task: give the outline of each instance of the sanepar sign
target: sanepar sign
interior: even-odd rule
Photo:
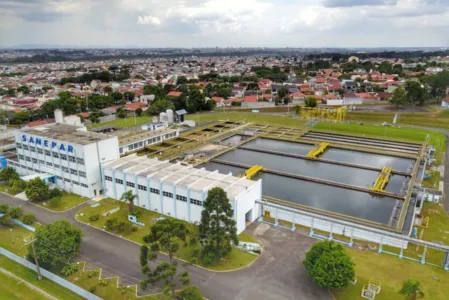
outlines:
[[[57,143],[57,142],[30,136],[28,138],[26,135],[22,135],[22,140],[23,142],[27,142],[31,144],[42,145],[45,147],[62,151],[65,151],[73,153],[74,149],[72,145],[66,145],[62,143]]]

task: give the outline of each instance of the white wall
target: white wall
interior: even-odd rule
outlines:
[[[233,204],[234,213],[237,225],[237,234],[240,234],[246,227],[246,213],[252,210],[252,215],[249,221],[252,222],[256,220],[259,216],[258,212],[255,209],[255,200],[261,200],[262,196],[262,181],[260,178],[256,183],[256,184],[252,186],[244,192],[235,197],[235,205],[233,200],[231,200],[232,206]],[[234,207],[236,204],[237,208]]]

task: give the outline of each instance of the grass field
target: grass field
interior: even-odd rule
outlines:
[[[50,202],[46,200],[45,205],[41,202],[32,202],[42,207],[44,207],[50,210],[57,211],[64,211],[70,209],[83,203],[89,200],[89,198],[83,197],[79,195],[63,191],[62,193],[61,202],[56,206],[51,206]]]
[[[429,188],[436,189],[440,188],[439,187],[440,177],[440,172],[436,171],[435,171],[433,175],[429,178],[423,180],[424,187],[425,186]]]
[[[114,126],[123,128],[127,128],[142,124],[147,123],[152,121],[152,116],[149,116],[143,115],[139,117],[129,117],[122,119],[118,119],[111,121],[103,123],[95,124],[91,124],[86,127],[90,128],[96,128],[106,126]]]
[[[206,123],[213,121],[221,120],[240,121],[252,122],[256,123],[282,126],[297,127],[303,127],[306,121],[298,120],[288,116],[271,115],[258,113],[244,112],[215,112],[211,113],[192,114],[187,116],[187,120],[192,120],[200,124],[200,125]]]
[[[349,133],[354,134],[375,137],[421,142],[425,141],[427,134],[430,136],[430,144],[436,147],[436,156],[437,164],[440,164],[442,160],[442,155],[445,150],[446,152],[446,136],[442,133],[427,131],[422,129],[408,128],[390,127],[377,125],[364,125],[345,123],[336,123],[338,124],[321,122],[312,127],[315,129],[329,131]]]
[[[40,282],[37,278],[37,273],[9,259],[4,256],[0,255],[0,266],[5,269],[26,281],[34,285],[57,298],[67,300],[72,300],[84,299],[63,287],[51,281],[44,278]],[[18,289],[18,285],[13,286],[14,291],[17,290],[21,290],[23,287],[23,283]],[[3,291],[0,285],[0,299],[12,299],[10,298],[2,298],[2,293]],[[19,299],[46,299],[44,298],[29,298],[25,297]],[[3,280],[0,280],[0,284],[4,283]]]
[[[422,299],[443,300],[447,299],[447,287],[449,284],[449,279],[448,272],[441,268],[424,265],[413,261],[403,259],[385,254],[378,254],[372,251],[363,251],[352,249],[348,249],[349,254],[353,259],[356,265],[357,284],[345,289],[332,291],[333,295],[339,300],[362,299],[360,296],[363,285],[368,284],[369,280],[381,282],[382,291],[376,296],[375,300],[404,300],[404,296],[398,293],[401,288],[404,281],[408,279],[412,279],[420,281],[423,290],[426,296]]]
[[[80,210],[77,214],[77,219],[103,230],[105,222],[109,219],[114,218],[125,221],[127,220],[128,212],[128,205],[123,202],[111,199],[105,199],[99,202],[101,205],[96,207],[88,206]],[[115,233],[122,237],[133,241],[142,244],[142,240],[145,235],[149,234],[151,226],[157,219],[160,215],[158,213],[141,208],[139,208],[141,215],[137,221],[142,222],[146,225],[143,227],[136,225],[132,226],[138,229],[134,232],[131,226],[127,227],[123,232],[119,232]],[[237,249],[233,249],[229,256],[222,259],[215,266],[209,266],[203,265],[198,260],[196,263],[203,267],[213,270],[224,271],[239,268],[247,265],[256,259],[256,256],[246,252]],[[194,257],[193,255],[194,247],[189,245],[185,246],[181,243],[177,257],[187,261],[191,262]],[[120,210],[107,216],[103,216],[103,213],[107,212],[119,206]],[[95,221],[90,221],[90,216],[94,215],[99,214],[99,220]],[[192,229],[192,224],[187,224],[188,228]]]
[[[5,227],[0,225],[0,247],[1,247],[7,250],[23,257],[27,254],[27,243],[34,237],[34,233],[29,231],[22,227],[16,225],[9,227]]]
[[[34,290],[22,281],[0,272],[0,299],[17,300],[40,300],[47,299],[43,294],[38,292]]]

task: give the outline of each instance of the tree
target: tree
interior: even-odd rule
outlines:
[[[119,92],[113,92],[112,94],[111,92],[111,96],[113,99],[115,104],[119,103],[123,98],[123,94]]]
[[[25,95],[28,95],[30,93],[30,89],[26,86],[24,85],[17,88],[18,93],[19,92],[21,92]]]
[[[285,97],[286,96],[288,92],[288,88],[284,86],[282,86],[277,92],[277,94],[280,99]]]
[[[103,90],[104,94],[111,95],[111,94],[113,91],[112,87],[110,86],[105,86]]]
[[[417,104],[422,105],[425,103],[426,99],[426,89],[419,82],[413,81],[407,81],[406,84],[405,88],[407,95],[408,102],[412,104],[413,106]]]
[[[123,95],[124,99],[128,102],[132,102],[133,101],[135,97],[134,93],[130,92],[125,92]]]
[[[178,251],[180,246],[179,243],[181,241],[185,242],[186,236],[188,231],[185,223],[179,220],[170,218],[166,218],[158,221],[151,227],[151,233],[143,238],[145,243],[152,243],[149,250],[146,245],[141,247],[140,261],[142,272],[148,277],[140,282],[143,289],[145,289],[149,284],[153,285],[160,281],[164,281],[164,292],[167,293],[171,291],[172,298],[175,299],[175,290],[176,284],[174,280],[177,274],[177,262],[174,258],[174,256]],[[153,261],[156,259],[159,250],[163,251],[168,254],[168,260],[161,263],[155,268],[152,270],[148,264],[148,259]],[[190,284],[190,280],[188,272],[185,271],[178,274],[179,279],[184,286]]]
[[[118,117],[124,119],[122,118],[126,118],[127,115],[125,110],[123,109],[121,109],[117,114]]]
[[[7,181],[16,179],[20,179],[20,177],[16,170],[15,169],[11,167],[8,167],[0,171],[0,181]]]
[[[234,212],[225,191],[221,188],[217,187],[208,191],[208,195],[204,203],[204,210],[202,211],[201,220],[199,226],[199,231],[200,237],[204,244],[203,253],[203,259],[208,263],[213,264],[232,250],[231,242],[238,246],[238,241],[236,223],[233,218]]]
[[[129,206],[129,212],[131,215],[134,211],[134,200],[137,199],[138,196],[133,194],[131,190],[127,190],[129,191],[124,192],[121,197],[120,200],[128,202]]]
[[[187,286],[189,287],[185,287],[179,294],[180,299],[185,300],[202,300],[203,298],[203,296],[201,291],[199,288],[192,286]]]
[[[316,107],[317,105],[317,99],[315,97],[311,96],[305,98],[305,106],[310,107]]]
[[[9,209],[9,205],[7,204],[0,204],[0,213],[5,214],[5,215],[8,214]]]
[[[391,105],[392,105],[397,109],[401,106],[406,104],[407,102],[407,95],[404,89],[400,87],[398,87],[393,91],[392,96],[389,101]]]
[[[43,225],[37,228],[35,234],[35,252],[41,266],[46,269],[59,271],[68,263],[70,258],[74,257],[78,254],[80,247],[83,233],[81,229],[71,224],[66,220],[60,220],[51,224]],[[27,256],[30,261],[34,261],[34,257],[31,244],[28,249],[28,254]]]
[[[354,264],[342,245],[331,241],[323,241],[312,246],[311,250],[306,253],[305,261],[303,262],[306,268],[313,279],[320,287],[327,288],[341,288],[346,287],[354,280],[355,276]]]
[[[50,193],[47,184],[43,180],[38,177],[36,177],[28,182],[25,191],[26,196],[29,200],[36,201],[43,201],[47,199],[48,199]]]
[[[177,79],[177,84],[179,84],[179,85],[187,83],[188,80],[187,79],[185,76],[179,76]]]
[[[35,215],[34,215],[30,213],[31,214],[27,214],[23,216],[23,223],[27,225],[30,225],[35,222],[36,219]]]
[[[140,108],[140,107],[135,110],[136,115],[140,117],[141,116],[143,111],[142,108]]]
[[[9,212],[9,216],[12,218],[16,219],[20,218],[23,214],[23,209],[20,207],[13,207],[15,208],[11,208]]]
[[[403,286],[399,293],[403,295],[405,295],[408,300],[414,300],[418,298],[418,297],[422,297],[424,296],[424,292],[422,290],[420,286],[420,282],[415,280],[408,280],[403,283]]]

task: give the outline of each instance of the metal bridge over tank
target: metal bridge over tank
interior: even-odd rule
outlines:
[[[391,173],[393,170],[393,169],[388,167],[384,167],[378,176],[371,190],[379,192],[384,192],[387,184],[391,175]]]
[[[321,142],[318,146],[311,150],[306,156],[306,157],[311,158],[316,158],[320,155],[324,153],[324,152],[327,148],[329,145],[329,143],[327,142]]]
[[[250,180],[253,176],[254,176],[259,172],[263,170],[265,168],[261,165],[254,165],[245,171],[245,177]],[[242,175],[239,175],[239,177],[242,177]]]
[[[335,108],[330,108],[308,107],[301,107],[300,111],[300,115],[301,119],[308,120],[317,120],[333,122],[340,122],[345,120],[346,114],[346,107],[341,107],[337,109]]]

